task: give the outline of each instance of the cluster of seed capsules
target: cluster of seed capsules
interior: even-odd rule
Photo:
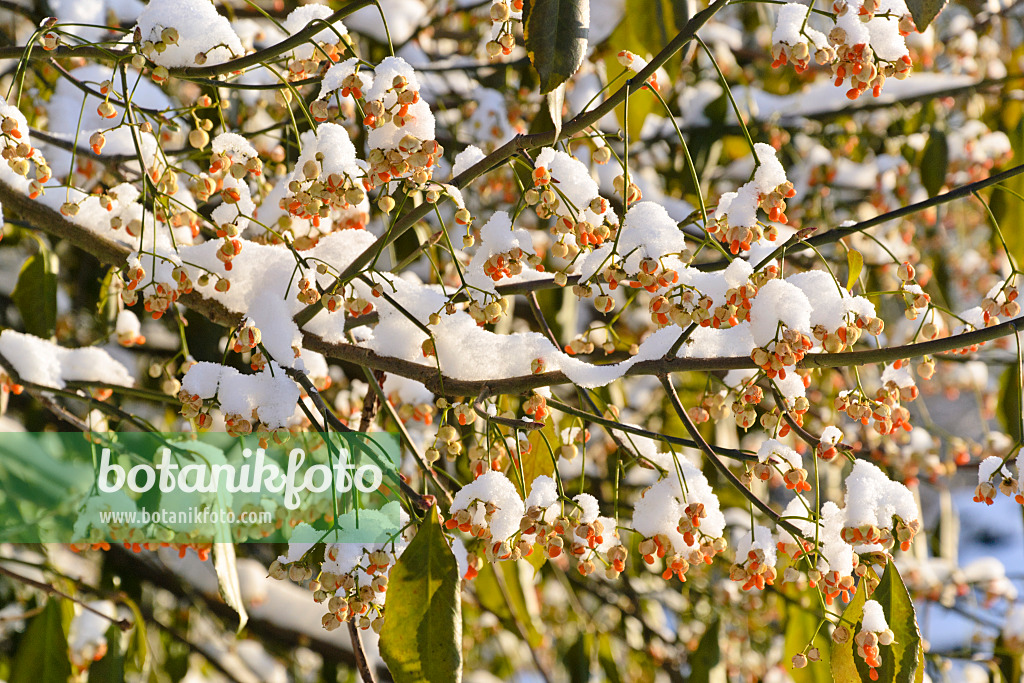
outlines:
[[[910,411],[901,405],[902,391],[883,388],[876,393],[876,399],[872,400],[858,390],[850,390],[841,392],[834,402],[835,409],[848,415],[850,419],[860,422],[864,426],[870,425],[879,435],[891,435],[897,433],[901,428],[906,431],[912,431]]]
[[[792,62],[795,72],[799,74],[805,72],[810,66],[812,58],[820,66],[831,64],[836,60],[837,50],[832,45],[815,46],[813,56],[809,42],[805,40],[791,44],[780,42],[774,43],[772,50],[772,68],[778,68]]]
[[[762,590],[767,586],[772,586],[778,577],[776,568],[766,561],[767,557],[765,551],[760,548],[752,548],[747,553],[745,557],[737,559],[730,568],[730,580],[742,584],[742,590]]]
[[[830,65],[836,86],[841,88],[848,78],[851,84],[845,95],[853,101],[869,90],[875,98],[879,96],[887,78],[904,79],[908,77],[913,65],[911,58],[906,54],[895,60],[884,60],[878,57],[870,44],[863,42],[850,43],[851,37],[846,29],[836,24],[830,31],[825,44],[825,36],[805,25],[800,31],[800,40],[774,42],[772,49],[773,69],[791,63],[797,73],[802,73],[810,67],[812,60],[820,66]],[[898,22],[897,29],[899,36],[904,37],[917,31],[911,15],[907,13],[897,17],[888,12],[878,13],[880,0],[866,0],[855,8],[846,0],[838,0],[832,4],[837,20],[856,10],[859,21],[866,23],[877,17]]]
[[[514,33],[514,22],[516,18],[512,14],[523,12],[524,0],[494,0],[489,10],[490,18],[495,27],[494,38],[486,43],[485,48],[488,55],[491,59],[495,59],[510,55],[516,44]]]
[[[324,177],[321,165],[324,157],[322,152],[318,152],[315,159],[307,160],[303,166],[301,179],[292,179],[288,185],[288,192],[279,202],[279,207],[291,216],[310,221],[313,228],[319,228],[322,220],[330,216],[332,211],[353,212],[364,202],[366,195],[364,187],[367,181],[354,178],[346,173],[330,173]],[[362,220],[347,221],[338,226],[344,228],[363,228],[369,216],[364,216]]]
[[[849,573],[842,573],[834,569],[826,571],[814,567],[806,571],[808,585],[812,588],[820,589],[826,604],[831,606],[837,598],[848,604],[856,589],[856,578]],[[811,558],[814,554],[814,544],[802,538],[795,541],[778,541],[777,546],[778,552],[791,558],[795,564],[801,558]],[[782,577],[782,584],[795,583],[803,577],[801,573],[795,566],[791,565],[784,570]],[[857,570],[860,565],[858,556],[854,553],[852,570],[859,575],[864,573]]]
[[[552,509],[535,505],[526,510],[520,522],[518,533],[503,541],[495,541],[491,536],[489,523],[497,508],[492,502],[476,500],[469,503],[467,508],[456,510],[444,525],[446,529],[460,531],[476,538],[467,553],[468,569],[464,577],[468,580],[475,578],[484,561],[515,561],[532,555],[538,546],[548,559],[555,560],[564,555],[574,561],[577,570],[583,577],[594,573],[601,564],[606,578],[615,580],[625,568],[628,551],[620,542],[614,529],[607,529],[599,518],[589,522],[581,522],[579,509],[553,515]],[[605,537],[611,534],[615,542],[605,544]]]
[[[443,152],[443,147],[435,140],[422,140],[409,133],[400,139],[397,148],[389,150],[378,148],[371,149],[366,159],[370,167],[366,182],[368,190],[401,178],[409,178],[417,186],[427,185]],[[394,101],[390,106],[386,106],[383,99],[366,101],[363,107],[364,114],[363,125],[372,130],[390,124],[401,130],[416,117],[410,108],[421,102],[419,91],[411,87],[407,78],[401,75],[395,75],[389,93],[394,95]]]
[[[764,239],[774,242],[778,237],[778,228],[773,224],[763,225],[759,222],[749,225],[730,225],[727,214],[708,226],[708,233],[726,245],[732,254],[737,254],[742,250],[749,250],[751,245]],[[756,198],[756,206],[767,213],[770,221],[786,224],[788,219],[785,213],[787,207],[785,200],[796,195],[792,182],[786,181],[768,193],[760,192]]]
[[[570,208],[557,191],[557,184],[553,181],[550,169],[546,167],[536,167],[532,174],[534,186],[528,189],[524,194],[524,202],[533,207],[539,219],[555,218],[551,229],[565,249],[564,254],[568,254],[569,250],[563,241],[564,236],[573,234],[577,248],[596,247],[616,237],[618,227],[605,221],[595,224],[582,218],[583,208],[589,209],[594,215],[605,216],[609,206],[607,199],[597,196],[586,206]],[[630,199],[630,204],[640,200],[638,189],[638,196]],[[557,257],[564,252],[553,252]]]
[[[876,545],[881,546],[882,550],[867,554],[868,563],[884,566],[892,558],[890,551],[898,543],[902,551],[908,551],[914,538],[920,530],[921,524],[919,520],[905,521],[895,516],[895,522],[891,528],[878,526],[871,524],[844,527],[840,532],[840,538],[845,542],[854,546],[865,545]]]
[[[894,633],[887,628],[879,632],[871,631],[863,627],[854,638],[857,656],[863,659],[869,668],[869,678],[873,681],[879,680],[879,675],[877,668],[882,666],[879,646],[888,646],[894,642]]]
[[[1021,307],[1017,301],[1018,291],[1016,287],[1011,285],[1006,285],[993,296],[986,297],[981,303],[983,317],[986,327],[999,323],[1000,318],[1009,319],[1015,318],[1020,315]]]
[[[660,533],[640,541],[638,550],[644,562],[651,566],[659,559],[664,559],[663,579],[668,580],[675,576],[681,581],[686,581],[686,574],[692,565],[712,564],[715,556],[725,551],[727,543],[723,537],[713,538],[703,533],[700,528],[701,520],[707,516],[703,503],[689,503],[678,521],[677,531],[683,535],[685,547],[676,548],[669,536]]]
[[[1017,479],[1005,472],[1005,468],[1001,468],[987,480],[978,483],[972,501],[992,505],[996,497],[1000,493],[1009,497],[1013,497],[1017,503],[1024,505],[1024,492],[1022,492]]]
[[[290,563],[274,560],[269,569],[269,577],[279,580],[288,579],[297,584],[306,584],[315,602],[326,606],[327,611],[322,618],[322,627],[330,632],[351,621],[362,630],[371,629],[378,634],[384,625],[384,596],[387,589],[390,570],[398,559],[393,551],[379,548],[368,552],[364,552],[360,563],[347,573],[337,573],[326,571],[305,559]],[[324,562],[337,562],[339,553],[338,544],[328,544],[324,551]]]
[[[847,32],[837,25],[829,32],[829,40],[835,47],[835,59],[832,66],[836,87],[842,87],[846,78],[850,79],[850,87],[846,94],[849,99],[854,100],[870,89],[874,97],[878,97],[887,78],[905,79],[909,76],[913,63],[909,55],[904,55],[895,61],[884,61],[877,56],[870,45],[862,42],[849,45]],[[873,18],[878,7],[878,0],[865,0],[858,11],[861,21],[867,21]],[[905,14],[899,18],[899,34],[904,37],[917,30],[910,14]],[[852,10],[846,0],[839,0],[832,5],[838,18]]]
[[[777,457],[773,457],[765,462],[759,462],[752,465],[752,475],[763,481],[768,481],[772,476],[774,471],[777,467],[782,474],[785,487],[799,494],[812,489],[807,480],[807,470],[801,467],[796,467],[784,459]],[[787,467],[782,470],[782,466]]]
[[[5,116],[0,123],[0,139],[2,146],[0,154],[14,173],[20,176],[27,177],[33,163],[35,168],[35,178],[29,182],[28,194],[31,199],[37,198],[43,191],[43,186],[52,178],[52,172],[41,151],[30,144],[27,140],[28,130],[21,130],[21,125],[18,119],[12,116]]]
[[[152,319],[160,319],[180,297],[193,291],[194,284],[186,269],[180,265],[171,269],[171,282],[151,282],[144,286],[143,302],[145,311],[151,314]],[[147,274],[140,261],[136,260],[127,267],[126,277],[128,281],[124,283],[121,292],[121,299],[126,306],[133,306],[139,301],[139,286]],[[226,278],[218,278],[215,287],[218,292],[227,291],[230,283]],[[203,286],[209,284],[210,276],[204,273],[199,278],[198,283]]]
[[[256,409],[248,416],[237,413],[228,413],[224,414],[225,431],[233,436],[245,436],[255,433],[259,436],[260,447],[267,447],[271,439],[278,444],[286,443],[292,434],[288,428],[282,427],[271,429],[259,420]],[[176,397],[181,405],[180,414],[186,419],[195,421],[197,428],[205,431],[213,426],[213,417],[210,412],[213,406],[212,402],[209,403],[196,394],[190,394],[186,389],[180,389]]]

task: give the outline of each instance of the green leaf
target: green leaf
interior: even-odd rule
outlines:
[[[133,615],[133,636],[127,647],[126,656],[129,666],[134,671],[143,672],[148,652],[148,646],[145,620],[137,603],[126,595],[122,595],[121,601],[130,608]]]
[[[589,31],[588,24],[584,24],[584,15],[588,10],[588,0],[528,0],[524,5],[524,40],[529,57],[540,79],[540,92],[544,94],[550,92],[569,79],[578,70],[586,54]]]
[[[496,563],[485,562],[472,583],[474,593],[481,606],[495,615],[509,632],[518,634],[519,630],[516,622],[523,625],[526,631],[528,643],[532,648],[540,645],[542,636],[535,626],[536,615],[530,612],[520,577],[520,565],[516,562],[504,562]],[[502,572],[501,576],[509,595],[510,601],[506,601],[498,580],[497,571]],[[543,553],[538,548],[533,554]]]
[[[528,495],[532,488],[533,481],[540,476],[553,476],[555,469],[555,461],[558,455],[559,440],[558,431],[558,425],[552,420],[547,420],[543,429],[530,432],[528,439],[531,446],[529,453],[522,453],[521,460],[525,487],[524,498]]]
[[[50,599],[40,614],[33,618],[19,644],[12,667],[9,683],[67,683],[71,675],[71,666],[68,656],[68,647],[66,635],[62,625],[62,611],[58,600]]]
[[[918,656],[921,645],[921,637],[912,600],[894,564],[889,562],[878,586],[871,597],[881,605],[888,624],[894,635],[894,642],[889,646],[881,648],[881,660],[883,666],[878,669],[880,680],[896,683],[913,683],[919,669],[923,669],[924,661]]]
[[[922,154],[920,170],[923,185],[930,196],[936,196],[945,184],[949,158],[948,142],[945,133],[938,131],[933,131],[930,135]]]
[[[380,639],[380,653],[396,683],[443,682],[459,683],[462,674],[460,581],[457,562],[446,541],[438,519],[436,505],[427,514],[416,535],[390,573],[385,609],[387,615]]]
[[[907,6],[913,18],[915,25],[920,32],[924,31],[932,21],[941,11],[945,5],[947,0],[907,0]]]
[[[1024,202],[1019,195],[1024,195],[1024,175],[1018,175],[999,184],[991,193],[990,207],[999,225],[1004,226],[1017,226],[1024,225]],[[1024,103],[1008,100],[1002,104],[1000,114],[1000,128],[1010,139],[1014,159],[1024,158]],[[1003,234],[1013,258],[1018,265],[1024,262],[1024,231],[1013,229],[1004,229]],[[992,243],[995,250],[1000,248],[997,237],[993,234]],[[1001,169],[993,169],[993,174]]]
[[[603,634],[599,635],[598,654],[599,663],[609,683],[622,683],[622,678],[619,672],[619,663],[617,662],[612,650],[611,637],[607,634]]]
[[[1015,442],[1021,440],[1020,427],[1020,419],[1022,407],[1020,403],[1020,394],[1018,390],[1020,385],[1020,367],[1016,362],[1006,369],[1000,380],[1000,397],[998,414],[1000,421],[1006,432]]]
[[[1009,650],[1005,645],[1004,639],[1001,635],[997,640],[994,649],[994,659],[1005,681],[1020,681],[1024,671],[1022,667],[1022,653]]]
[[[719,640],[720,622],[716,616],[708,625],[698,644],[697,650],[690,655],[689,660],[691,672],[687,682],[691,683],[709,683],[712,679],[712,672],[720,662],[721,656]]]
[[[53,336],[56,326],[57,294],[57,280],[58,260],[55,254],[40,241],[40,250],[26,261],[21,269],[12,297],[24,322],[25,330],[29,333],[42,338],[49,338]]]
[[[881,666],[877,668],[878,680],[890,683],[910,683],[916,681],[923,670],[922,642],[911,598],[895,566],[890,562],[871,598],[880,604],[888,624],[894,635],[894,641],[890,646],[880,646]],[[855,655],[854,636],[860,629],[865,598],[865,580],[859,582],[857,593],[843,614],[843,623],[850,631],[850,637],[846,643],[834,645],[831,650],[833,679],[854,682],[871,683],[870,671],[862,659]]]
[[[673,0],[672,6],[674,17],[674,24],[676,31],[682,31],[690,18],[696,13],[695,3],[691,0]]]
[[[101,320],[110,322],[112,324],[115,322],[120,311],[119,308],[120,300],[118,288],[115,284],[119,279],[117,268],[110,267],[101,282],[99,296],[97,302],[97,314]]]
[[[88,683],[122,683],[125,679],[125,658],[119,647],[120,637],[120,631],[117,626],[112,625],[107,631],[106,636],[108,649],[104,657],[90,666],[88,676]]]
[[[850,249],[847,254],[848,266],[848,274],[846,286],[847,290],[851,291],[858,280],[862,271],[864,262],[863,255],[858,251],[854,249]]]
[[[813,589],[799,591],[793,584],[785,586],[785,592],[793,601],[786,601],[786,624],[783,663],[788,668],[793,656],[804,651],[809,642],[820,651],[821,661],[809,663],[807,667],[800,669],[787,669],[788,673],[795,683],[831,683],[832,679],[829,662],[829,640],[825,627],[819,628],[820,618],[817,614],[818,601],[813,599]]]
[[[674,35],[674,31],[670,33],[675,13],[672,0],[627,0],[623,18],[607,41],[611,47],[604,60],[609,80],[624,71],[616,56],[620,50],[628,50],[646,58],[659,53]],[[654,112],[665,113],[656,96],[644,89],[628,95],[628,122],[625,118],[627,108],[625,104],[619,105],[615,111],[619,124],[628,124],[626,133],[632,138],[638,138],[648,114]],[[666,63],[666,68],[671,74],[678,66],[678,56]],[[630,72],[626,72],[625,79],[634,75]]]
[[[591,678],[591,659],[590,654],[592,637],[587,633],[582,633],[565,654],[565,666],[569,673],[571,683],[588,683]]]

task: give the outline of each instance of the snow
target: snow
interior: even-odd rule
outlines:
[[[68,635],[68,645],[70,657],[73,663],[82,668],[91,664],[95,657],[106,650],[106,633],[117,616],[116,604],[108,600],[96,600],[84,603],[84,607],[75,604],[75,615],[70,624]]]
[[[470,145],[462,151],[457,154],[453,162],[452,173],[453,178],[460,175],[469,168],[485,158],[484,152],[474,145]]]
[[[366,69],[359,70],[360,60],[353,57],[333,65],[327,70],[322,80],[318,99],[324,100],[333,92],[342,88],[347,77],[358,72],[364,93],[372,87],[374,82],[374,72]]]
[[[801,34],[801,29],[809,12],[809,6],[798,3],[788,3],[779,7],[776,27],[773,32],[771,40],[773,44],[783,43],[792,46],[805,41]]]
[[[52,342],[27,334],[8,329],[0,333],[0,352],[21,379],[34,384],[62,390],[70,381],[95,382],[111,385],[129,387],[134,385],[134,380],[128,369],[99,347],[86,347],[74,349],[61,347]]]
[[[889,628],[883,612],[882,606],[876,600],[866,600],[862,609],[862,630],[878,633],[885,631]]]
[[[820,439],[820,443],[825,444],[829,446],[833,446],[840,442],[844,436],[842,431],[838,427],[831,425],[827,425],[822,431]]]
[[[829,273],[819,270],[813,270],[788,276],[785,281],[799,288],[803,293],[811,306],[809,321],[811,328],[821,324],[827,331],[832,332],[861,316],[874,318],[876,314],[874,305],[864,297],[851,295],[835,281]]]
[[[141,32],[142,40],[156,42],[161,39],[161,32],[166,28],[175,28],[180,36],[176,44],[169,44],[163,52],[154,52],[152,58],[157,64],[168,67],[198,66],[195,58],[198,53],[206,53],[206,65],[220,64],[244,54],[244,49],[239,38],[226,18],[220,15],[208,0],[152,0],[138,16],[137,26]]]
[[[304,29],[311,22],[318,19],[323,26],[323,21],[333,14],[332,10],[327,5],[310,4],[297,7],[289,13],[283,24],[284,30],[289,34],[293,35]],[[340,41],[340,37],[347,34],[347,28],[339,21],[335,21],[328,27],[317,33],[310,39],[318,43],[336,44]],[[300,46],[294,50],[295,59],[309,59],[314,53],[314,46],[308,43]]]
[[[764,555],[763,566],[775,567],[777,559],[777,545],[771,531],[768,527],[758,525],[753,528],[753,533],[748,532],[740,539],[736,546],[737,557],[746,557],[751,550],[761,550]]]
[[[519,530],[521,521],[525,513],[524,504],[511,481],[501,472],[491,470],[486,472],[474,481],[462,487],[456,494],[448,514],[453,514],[458,510],[466,510],[473,501],[492,502],[497,508],[491,518],[489,526],[493,542],[501,542],[509,538]]]
[[[785,280],[772,279],[760,288],[752,303],[750,314],[750,332],[756,346],[765,347],[776,338],[780,321],[789,328],[809,335],[811,331],[810,321],[811,307],[807,297],[801,289]]]
[[[216,155],[224,154],[230,156],[235,162],[247,161],[258,156],[257,151],[245,137],[236,133],[226,132],[220,134],[213,139],[211,148],[213,153]]]
[[[1012,478],[1012,474],[1003,464],[1003,458],[996,456],[989,456],[982,461],[978,467],[978,477],[979,483],[986,482],[990,480],[994,474],[998,471],[1002,477],[1008,478]]]
[[[658,534],[666,534],[676,552],[695,547],[687,544],[677,528],[687,506],[693,503],[702,503],[707,516],[701,520],[700,530],[713,538],[721,537],[725,529],[725,518],[721,510],[719,500],[701,470],[687,460],[680,459],[674,464],[670,456],[663,456],[657,460],[662,460],[669,472],[666,476],[645,490],[634,504],[631,527],[645,538],[650,538]],[[633,441],[639,444],[648,441],[642,438],[632,437]],[[682,478],[676,472],[677,465]]]
[[[600,195],[597,183],[590,174],[588,167],[579,160],[562,151],[551,148],[543,148],[536,157],[535,168],[544,168],[550,172],[552,181],[563,199],[563,203],[568,203],[567,212],[559,215],[567,215],[579,221],[587,221],[595,225],[600,224],[605,213],[597,214],[589,210],[590,203]]]
[[[581,507],[581,516],[580,521],[585,524],[589,524],[595,521],[598,517],[600,513],[599,506],[597,499],[590,494],[582,493],[572,499]]]
[[[552,478],[546,475],[540,475],[533,480],[529,494],[524,504],[527,510],[533,507],[548,508],[554,505],[558,500],[558,495],[556,483]]]
[[[799,469],[803,467],[802,458],[798,452],[775,439],[768,439],[762,443],[758,450],[757,455],[758,461],[762,463],[783,463],[787,465],[792,469]]]
[[[289,426],[296,411],[300,393],[298,385],[284,373],[280,366],[271,361],[261,373],[245,375],[231,367],[205,362],[194,364],[186,373],[182,381],[182,389],[205,400],[216,396],[223,413],[240,415],[245,419],[249,419],[255,413],[261,422],[271,429]]]
[[[857,526],[870,524],[883,528],[891,528],[893,515],[898,515],[903,521],[908,523],[919,519],[918,506],[912,493],[902,484],[891,480],[876,466],[864,460],[858,460],[846,480],[846,526]]]
[[[110,24],[112,16],[114,22],[129,23],[135,21],[144,6],[142,2],[135,0],[49,0],[49,9],[62,25],[61,29],[88,42],[98,42],[108,35],[109,31],[102,27]],[[93,26],[84,26],[89,23]]]

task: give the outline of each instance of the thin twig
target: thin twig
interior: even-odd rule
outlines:
[[[22,575],[12,571],[0,564],[0,574],[8,577],[23,584],[31,586],[51,595],[74,602],[87,611],[101,617],[117,627],[123,632],[130,630],[134,624],[127,619],[120,619],[107,615],[75,597],[67,594],[53,586]]]
[[[700,449],[725,478],[749,501],[762,512],[778,526],[793,534],[795,538],[804,538],[803,533],[791,523],[784,519],[766,503],[747,488],[719,457],[713,448],[703,437],[690,418],[686,410],[683,406],[668,375],[663,375],[658,378],[664,387],[677,414],[692,438],[698,445]]]

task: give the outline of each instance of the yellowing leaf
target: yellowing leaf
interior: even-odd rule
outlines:
[[[848,273],[846,289],[851,291],[859,278],[863,268],[863,255],[858,251],[854,249],[850,249],[847,254],[848,266]]]
[[[380,653],[396,683],[434,683],[444,682],[460,683],[462,672],[462,626],[459,571],[455,557],[448,545],[438,520],[436,506],[430,509],[416,535],[391,571],[385,605],[386,620],[380,638]]]

